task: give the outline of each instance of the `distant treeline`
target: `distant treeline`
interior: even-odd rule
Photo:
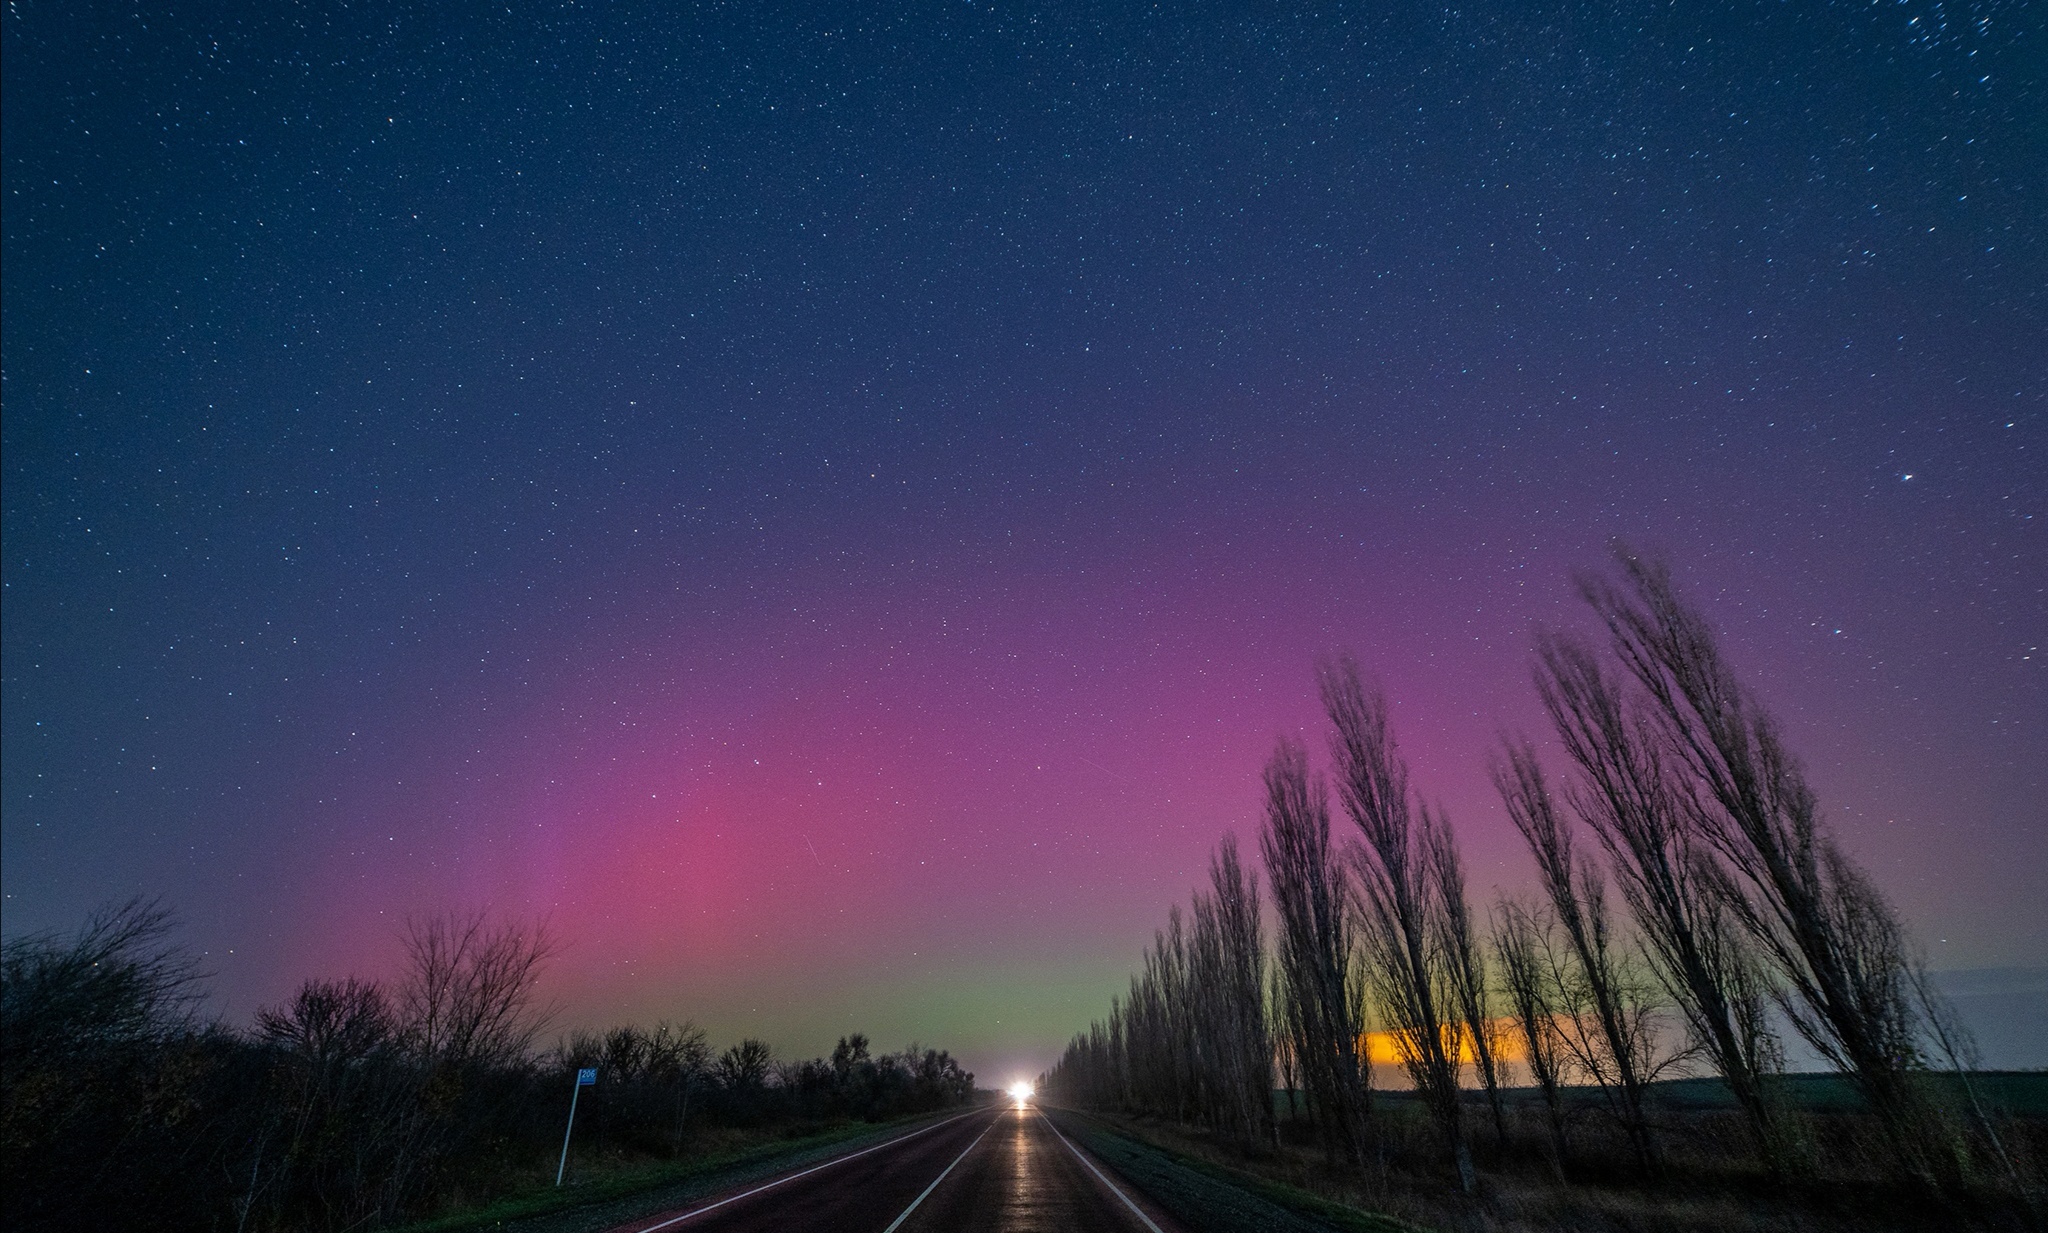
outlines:
[[[546,1053],[534,1047],[543,1022],[533,991],[551,947],[542,929],[469,917],[418,922],[406,932],[407,972],[391,987],[357,979],[309,981],[284,1005],[263,1010],[246,1032],[198,1018],[199,974],[171,941],[168,915],[151,904],[133,904],[95,916],[75,937],[33,936],[6,941],[0,1000],[0,1171],[9,1230],[147,1227],[154,1229],[331,1230],[374,1228],[473,1203],[552,1177],[577,1069],[596,1066],[600,1080],[582,1097],[576,1138],[583,1156],[682,1158],[703,1135],[841,1119],[878,1119],[944,1108],[972,1097],[974,1081],[946,1052],[914,1048],[876,1057],[863,1036],[844,1037],[829,1059],[779,1063],[758,1039],[713,1052],[703,1032],[687,1024],[572,1034]]]
[[[1409,1157],[1468,1194],[1475,1190],[1475,1145],[1491,1160],[1538,1153],[1560,1180],[1576,1162],[1654,1179],[1666,1167],[1667,1137],[1647,1107],[1654,1080],[1683,1073],[1717,1075],[1734,1099],[1740,1154],[1771,1178],[1810,1175],[1818,1166],[1815,1130],[1783,1097],[1781,1025],[1788,1025],[1856,1088],[1875,1175],[1909,1178],[1928,1194],[1987,1187],[2032,1201],[2025,1162],[1968,1077],[1975,1060],[1968,1035],[1929,984],[1917,949],[1885,896],[1839,845],[1777,723],[1735,676],[1702,613],[1682,599],[1665,567],[1621,550],[1616,573],[1579,579],[1603,637],[1539,634],[1533,676],[1565,766],[1558,776],[1527,739],[1505,737],[1494,758],[1493,783],[1533,857],[1541,893],[1533,903],[1506,897],[1475,913],[1451,822],[1412,785],[1383,698],[1348,657],[1323,663],[1317,676],[1329,727],[1327,779],[1297,742],[1283,739],[1264,771],[1265,809],[1259,840],[1274,936],[1263,937],[1262,887],[1226,836],[1188,913],[1175,906],[1110,1015],[1073,1040],[1043,1083],[1053,1100],[1201,1126],[1252,1149],[1280,1142],[1275,1086],[1333,1160],[1370,1179]],[[1378,1042],[1412,1091],[1395,1101],[1374,1092],[1372,1042]],[[1333,835],[1330,783],[1348,827]],[[1529,1088],[1509,1095],[1509,1065]],[[1426,1134],[1409,1113],[1427,1109]]]

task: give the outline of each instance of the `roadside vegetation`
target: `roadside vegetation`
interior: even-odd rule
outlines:
[[[1839,844],[1778,725],[1728,664],[1704,615],[1682,597],[1664,566],[1622,549],[1611,572],[1579,579],[1598,637],[1542,632],[1532,666],[1556,756],[1521,736],[1504,737],[1494,757],[1494,783],[1533,860],[1538,896],[1473,905],[1451,820],[1410,781],[1383,695],[1349,657],[1323,663],[1316,681],[1329,725],[1327,771],[1298,743],[1283,738],[1264,771],[1263,890],[1226,836],[1186,914],[1174,906],[1123,995],[1041,1081],[1048,1099],[1091,1113],[1153,1147],[1422,1224],[1457,1229],[1688,1229],[2038,1228],[2048,1124],[2000,1099],[2048,1078],[1980,1076],[1969,1035],[1929,983],[1917,948],[1880,889]],[[1794,1033],[1835,1069],[1825,1091],[1785,1071],[1785,1033]]]
[[[520,1213],[558,1206],[552,1187],[577,1070],[595,1067],[598,1081],[579,1097],[568,1181],[595,1199],[765,1159],[777,1150],[842,1139],[862,1125],[945,1109],[974,1098],[973,1079],[946,1052],[915,1047],[880,1055],[862,1035],[844,1037],[828,1059],[778,1060],[763,1042],[746,1039],[719,1050],[689,1023],[571,1033],[544,1050],[538,1045],[547,1018],[534,993],[551,948],[542,929],[472,917],[420,921],[408,929],[406,974],[391,987],[363,980],[312,981],[242,1030],[200,1018],[201,975],[173,943],[167,914],[140,902],[99,914],[73,937],[33,936],[6,941],[0,995],[0,1193],[9,1230],[133,1226],[170,1230],[366,1230],[473,1211],[495,1202]]]

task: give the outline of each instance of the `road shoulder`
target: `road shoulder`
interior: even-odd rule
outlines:
[[[969,1111],[957,1109],[869,1126],[847,1127],[803,1140],[763,1145],[728,1155],[681,1162],[628,1176],[609,1178],[583,1186],[519,1195],[482,1209],[404,1226],[395,1233],[580,1233],[609,1229],[776,1180],[780,1177],[901,1138]]]
[[[1066,1110],[1046,1110],[1060,1130],[1134,1191],[1133,1198],[1161,1209],[1184,1227],[1223,1233],[1422,1233],[1415,1225],[1334,1203],[1295,1189],[1171,1151],[1131,1137],[1092,1117]]]

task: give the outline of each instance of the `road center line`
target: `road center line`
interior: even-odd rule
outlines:
[[[1041,1110],[1040,1115],[1058,1139],[1101,1181],[1131,1210],[1151,1233],[1162,1233],[1158,1225],[1147,1216],[1124,1191],[1113,1182],[1085,1155],[1067,1139]]]
[[[896,1145],[979,1111],[966,1112],[859,1151],[852,1152],[744,1192],[641,1229],[637,1233],[651,1233],[713,1210],[774,1188],[845,1161]]]
[[[894,1233],[936,1187],[981,1140],[993,1127],[999,1117],[991,1122],[947,1167],[887,1228],[883,1233]]]

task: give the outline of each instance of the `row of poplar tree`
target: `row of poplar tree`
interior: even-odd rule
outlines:
[[[1507,740],[1494,759],[1493,782],[1537,864],[1539,902],[1501,898],[1482,931],[1470,904],[1456,839],[1444,812],[1421,801],[1391,733],[1386,699],[1347,657],[1323,664],[1317,676],[1329,726],[1329,775],[1313,772],[1302,745],[1284,738],[1264,770],[1265,808],[1259,843],[1271,896],[1272,946],[1265,945],[1260,886],[1226,836],[1186,917],[1176,906],[1108,1018],[1074,1039],[1045,1081],[1051,1096],[1086,1107],[1139,1111],[1210,1127],[1251,1144],[1276,1138],[1274,1084],[1301,1101],[1326,1149],[1363,1165],[1383,1152],[1384,1115],[1375,1109],[1367,1030],[1381,1030],[1436,1127],[1447,1165],[1468,1193],[1475,1183],[1467,1122],[1477,1116],[1507,1142],[1504,1057],[1515,1057],[1544,1101],[1553,1162],[1564,1159],[1568,1089],[1585,1084],[1606,1098],[1643,1173],[1661,1167],[1645,1104],[1651,1082],[1678,1066],[1719,1076],[1738,1105],[1750,1148],[1775,1174],[1800,1169],[1799,1151],[1776,1078],[1785,1064],[1778,1024],[1786,1024],[1855,1084],[1896,1166],[1933,1185],[2013,1167],[1993,1123],[1971,1097],[1962,1128],[1936,1110],[1925,1076],[1934,1064],[1963,1073],[1971,1045],[1933,992],[1896,912],[1824,825],[1814,793],[1771,716],[1736,678],[1701,612],[1678,595],[1666,566],[1620,550],[1617,573],[1579,579],[1605,638],[1543,632],[1535,648],[1534,681],[1570,770],[1556,782],[1528,740]],[[1331,783],[1350,834],[1332,836]]]

